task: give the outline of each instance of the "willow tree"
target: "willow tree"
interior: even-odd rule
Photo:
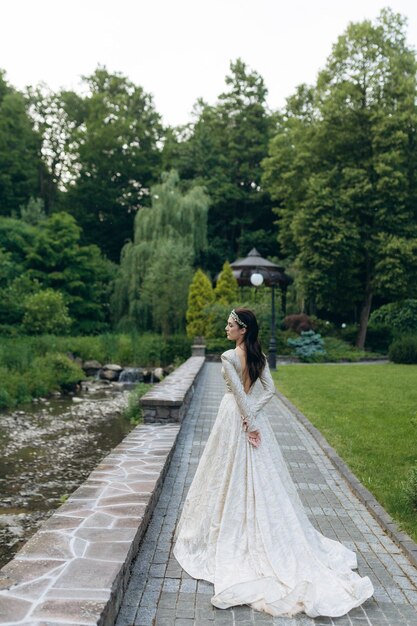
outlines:
[[[374,24],[369,21],[350,25],[337,42],[314,88],[301,86],[289,101],[280,121],[278,133],[271,143],[269,158],[264,161],[264,182],[276,202],[279,219],[279,238],[283,251],[295,259],[305,297],[318,311],[331,312],[348,317],[353,307],[358,311],[360,324],[357,345],[363,347],[373,298],[399,298],[416,291],[417,279],[417,157],[416,60],[414,51],[406,45],[403,18],[386,8]]]
[[[125,245],[122,251],[120,268],[112,300],[112,307],[115,321],[142,329],[152,329],[166,334],[183,329],[184,325],[188,288],[192,278],[192,266],[198,262],[200,255],[207,245],[206,231],[209,200],[202,187],[195,186],[183,193],[180,188],[178,174],[174,171],[162,175],[162,183],[151,188],[151,206],[141,209],[135,219],[134,240]]]

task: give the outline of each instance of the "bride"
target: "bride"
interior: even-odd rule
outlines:
[[[343,545],[320,534],[311,524],[304,510],[272,429],[262,409],[274,395],[275,387],[258,339],[258,325],[255,315],[248,309],[239,308],[231,312],[226,325],[227,338],[236,342],[236,348],[222,353],[222,370],[227,390],[220,405],[217,417],[190,487],[176,531],[174,555],[184,570],[194,578],[207,580],[214,584],[213,605],[221,609],[244,604],[275,616],[292,616],[303,611],[309,616],[341,616],[373,595],[373,586],[368,577],[362,578],[352,570],[357,567],[356,554]]]

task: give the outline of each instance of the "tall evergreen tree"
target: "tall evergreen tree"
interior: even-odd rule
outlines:
[[[236,303],[238,296],[238,284],[236,278],[234,277],[232,269],[229,262],[225,261],[222,270],[219,275],[216,284],[214,291],[216,301],[224,305],[233,305]]]
[[[195,273],[192,281],[189,287],[188,296],[188,306],[186,314],[187,324],[186,330],[189,337],[204,336],[209,336],[211,329],[211,320],[205,309],[209,305],[213,303],[215,299],[213,288],[209,277],[199,268]]]
[[[359,313],[360,328],[356,344],[364,346],[369,315],[374,297],[401,297],[416,290],[417,264],[414,253],[417,243],[417,158],[416,55],[406,44],[403,19],[389,10],[383,10],[375,24],[368,21],[350,25],[338,40],[314,88],[300,87],[282,115],[278,133],[271,143],[269,158],[265,162],[264,181],[278,205],[279,239],[284,250],[295,258],[306,300],[322,311],[343,313],[355,306]]]

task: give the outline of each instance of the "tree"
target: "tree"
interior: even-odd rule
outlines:
[[[201,186],[193,186],[185,192],[181,191],[178,174],[173,171],[163,175],[161,184],[152,187],[151,194],[152,206],[144,208],[138,213],[135,220],[134,241],[129,243],[123,248],[121,261],[112,298],[112,310],[116,322],[135,326],[144,329],[155,328],[170,332],[183,326],[183,318],[186,306],[187,290],[183,288],[186,280],[191,280],[192,265],[198,261],[207,244],[206,236],[207,214],[209,199]],[[162,296],[157,293],[160,284],[166,301],[162,303]],[[178,280],[178,291],[176,292],[175,280]]]
[[[232,269],[229,262],[225,261],[223,268],[219,275],[214,291],[216,301],[224,305],[233,305],[236,303],[238,296],[238,284],[236,278],[234,277]]]
[[[39,237],[27,255],[26,263],[28,276],[32,279],[38,281],[42,286],[51,288],[62,293],[70,315],[74,320],[74,329],[79,332],[95,332],[108,328],[109,318],[108,301],[115,267],[101,253],[96,245],[80,246],[81,230],[73,216],[66,213],[54,213],[48,219],[41,223]]]
[[[264,182],[277,203],[276,211],[279,217],[279,240],[284,251],[295,258],[295,265],[301,276],[301,285],[312,313],[318,310],[343,314],[353,306],[359,310],[359,329],[357,345],[363,348],[373,297],[402,297],[415,291],[417,264],[415,255],[417,231],[417,166],[416,135],[417,124],[416,95],[416,61],[414,52],[405,44],[404,19],[388,10],[383,10],[375,24],[368,21],[350,25],[334,47],[331,55],[314,88],[300,87],[281,116],[279,130],[270,147],[270,156],[264,162]]]
[[[26,204],[31,196],[38,197],[40,193],[40,177],[44,169],[40,156],[40,139],[38,134],[33,130],[32,123],[27,111],[27,104],[23,95],[10,86],[5,80],[4,72],[0,71],[0,215],[9,216],[18,211],[20,206]]]
[[[213,303],[215,299],[213,288],[210,280],[206,274],[199,268],[195,273],[189,288],[188,297],[188,306],[186,315],[187,323],[186,329],[188,337],[203,336],[210,336],[210,325],[211,327],[210,317],[205,310],[207,306]]]
[[[165,238],[163,246],[158,246],[158,254],[153,256],[143,282],[142,301],[149,311],[152,321],[152,329],[161,333],[166,337],[171,334],[183,330],[186,310],[188,288],[192,277],[192,255],[191,248],[183,241]]]
[[[150,186],[158,179],[160,164],[160,150],[158,145],[162,134],[160,116],[156,113],[151,96],[120,73],[111,74],[103,67],[99,67],[92,75],[83,78],[89,92],[82,102],[76,103],[74,118],[70,127],[70,142],[77,156],[76,162],[77,176],[76,181],[66,185],[67,193],[61,199],[63,208],[74,215],[83,230],[83,243],[96,243],[112,261],[119,261],[121,248],[130,237],[136,212],[146,204]],[[65,106],[66,115],[72,113],[70,107]]]
[[[63,91],[53,92],[45,84],[27,88],[27,99],[29,106],[29,113],[33,121],[34,128],[40,138],[40,151],[47,174],[42,176],[40,183],[42,196],[47,214],[60,208],[61,196],[68,186],[74,185],[77,179],[79,170],[79,153],[80,127],[86,117],[86,108],[84,98],[72,91]]]
[[[212,272],[217,273],[225,258],[233,258],[240,253],[246,254],[253,245],[249,243],[250,233],[257,231],[258,243],[264,254],[276,253],[277,244],[271,231],[274,218],[270,196],[261,186],[261,161],[267,154],[268,143],[272,132],[272,118],[267,110],[265,99],[267,92],[263,79],[257,72],[251,70],[240,58],[230,65],[230,73],[226,78],[226,89],[214,107],[198,99],[193,112],[194,120],[189,126],[172,131],[167,136],[162,159],[178,170],[182,179],[198,181],[206,187],[211,199],[211,204],[208,217],[208,234],[209,246],[204,259],[204,266]]]
[[[11,218],[0,218],[0,260],[4,261],[0,275],[0,324],[11,324],[20,325],[24,314],[23,303],[27,296],[40,290],[52,289],[63,294],[65,303],[74,322],[73,329],[77,332],[96,332],[109,327],[109,311],[108,302],[114,270],[113,264],[104,258],[97,246],[80,246],[80,229],[72,216],[65,213],[56,213],[34,224]]]

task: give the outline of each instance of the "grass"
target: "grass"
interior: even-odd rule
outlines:
[[[405,484],[409,473],[417,461],[417,366],[388,364],[378,365],[343,365],[315,364],[281,366],[274,376],[278,389],[296,405],[322,433],[355,474],[406,532],[417,541],[417,512],[407,501]]]

